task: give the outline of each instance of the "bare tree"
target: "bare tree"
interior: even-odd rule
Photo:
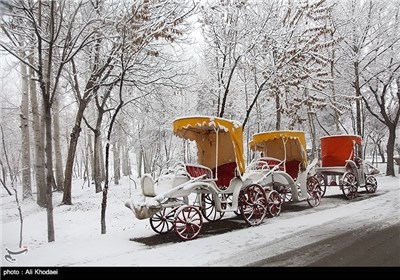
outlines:
[[[307,104],[313,102],[317,92],[323,90],[332,82],[328,75],[328,65],[330,61],[328,52],[340,39],[326,36],[332,32],[331,28],[328,23],[331,16],[332,5],[323,0],[321,1],[310,1],[305,3],[285,2],[283,6],[277,5],[270,8],[273,20],[270,25],[272,30],[265,29],[263,39],[259,44],[260,48],[254,52],[254,56],[258,57],[259,71],[262,75],[255,94],[247,109],[243,124],[245,126],[259,97],[264,90],[271,95],[275,102],[276,120],[275,129],[281,129],[281,113],[300,113],[291,109],[294,104],[293,100]],[[309,94],[303,95],[304,88],[308,89]],[[284,98],[287,93],[293,96]],[[287,104],[282,100],[289,100]],[[310,116],[309,111],[305,113]]]
[[[91,32],[87,32],[88,26],[94,22],[94,18],[82,23],[79,28],[76,26],[77,14],[84,5],[82,1],[77,3],[68,1],[49,1],[22,1],[16,0],[10,2],[12,12],[6,17],[2,17],[1,27],[6,35],[6,39],[0,41],[0,46],[9,53],[13,55],[23,63],[35,71],[42,96],[44,115],[45,121],[44,125],[45,129],[46,153],[46,199],[48,234],[48,242],[55,241],[52,195],[52,188],[54,181],[53,173],[52,150],[52,107],[54,98],[54,94],[58,86],[63,69],[83,47],[91,36]],[[32,64],[27,57],[20,57],[18,50],[23,49],[28,51],[35,49],[36,56]],[[17,32],[22,38],[26,38],[23,42],[27,46],[22,46],[15,38]]]
[[[106,234],[106,226],[105,217],[107,205],[107,199],[109,184],[109,161],[110,145],[113,128],[119,113],[126,103],[124,99],[124,89],[125,85],[132,87],[137,80],[129,77],[133,72],[138,64],[140,65],[152,58],[157,58],[160,52],[157,48],[157,44],[153,44],[153,42],[161,41],[172,42],[182,34],[183,22],[193,11],[195,7],[185,2],[178,3],[167,1],[159,1],[164,5],[159,5],[159,3],[145,2],[139,6],[126,6],[120,15],[120,20],[116,26],[116,32],[119,36],[118,60],[118,64],[115,65],[118,70],[118,90],[115,108],[112,113],[110,123],[107,132],[107,140],[105,150],[105,169],[106,173],[101,210],[101,233]],[[133,102],[135,98],[128,101]],[[141,32],[136,31],[141,30]]]
[[[95,189],[96,193],[101,192],[102,188],[101,184],[103,180],[102,171],[103,164],[102,157],[101,133],[102,125],[104,114],[110,110],[105,108],[109,98],[114,85],[112,84],[105,89],[103,94],[95,94],[95,102],[97,110],[97,117],[95,127],[92,127],[85,117],[84,118],[86,124],[94,134],[94,141],[93,164],[93,173],[95,185]]]
[[[395,176],[393,158],[395,136],[400,114],[399,103],[398,80],[400,65],[399,51],[400,47],[400,22],[399,18],[400,4],[396,1],[386,1],[382,2],[372,1],[361,1],[351,0],[344,2],[342,10],[346,17],[343,21],[350,19],[350,30],[346,24],[339,29],[345,39],[343,48],[352,63],[353,75],[351,76],[356,98],[356,133],[362,136],[364,135],[364,106],[373,117],[387,126],[389,133],[387,145],[387,155],[388,159],[386,175]],[[378,112],[374,109],[378,107]]]
[[[95,17],[99,25],[87,35],[86,40],[93,40],[93,44],[90,44],[89,48],[92,55],[91,60],[91,64],[86,71],[89,71],[87,80],[83,82],[84,86],[82,88],[80,79],[78,78],[79,74],[75,59],[71,58],[71,65],[70,69],[71,73],[70,81],[78,104],[78,109],[75,118],[74,126],[70,135],[70,139],[64,175],[64,192],[62,200],[62,204],[71,205],[72,203],[72,196],[71,192],[72,188],[72,182],[73,166],[79,137],[81,130],[81,125],[84,113],[93,96],[100,86],[100,83],[106,79],[110,69],[116,49],[112,48],[107,54],[106,58],[102,59],[100,56],[101,39],[96,30],[101,30],[103,25],[109,20],[112,10],[105,11],[106,14],[102,14],[103,8],[103,1],[96,1],[91,3],[90,12],[85,18],[89,21],[87,22],[92,24],[94,20],[89,17]],[[106,27],[104,31],[108,30]]]
[[[203,34],[206,44],[205,55],[205,59],[210,76],[205,85],[206,89],[212,93],[216,99],[216,115],[223,118],[226,113],[229,99],[240,91],[235,90],[235,75],[243,57],[247,55],[259,41],[261,35],[258,31],[262,29],[268,21],[268,16],[259,22],[257,22],[253,19],[257,16],[257,4],[251,1],[229,0],[231,1],[211,2],[207,2],[201,6],[201,19]],[[208,82],[211,78],[212,83]]]

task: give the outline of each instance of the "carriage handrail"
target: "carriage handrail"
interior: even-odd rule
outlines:
[[[252,161],[247,167],[247,168],[245,169],[250,170],[254,167],[256,167],[257,170],[257,165],[260,165],[260,163],[265,163],[261,166],[261,170],[271,169],[269,161],[274,161],[279,163],[272,166],[278,165],[282,165],[284,162],[284,160],[272,157],[260,157],[262,158],[257,158]]]
[[[186,186],[202,179],[207,175],[205,174],[202,175],[194,178],[192,178],[192,179],[171,189],[164,193],[159,194],[154,197],[151,198],[147,201],[151,202],[150,206],[148,203],[140,206],[146,206],[150,207],[154,205],[153,203],[156,202],[161,203],[161,201],[172,194],[173,194],[182,189]]]
[[[271,175],[274,172],[278,170],[279,172],[280,166],[283,162],[282,160],[279,164],[274,166],[267,172],[261,177],[257,180],[253,182],[253,183],[257,184],[261,182]]]

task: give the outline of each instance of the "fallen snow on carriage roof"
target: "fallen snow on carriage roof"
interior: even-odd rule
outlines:
[[[145,245],[143,241],[157,234],[151,229],[148,219],[138,221],[124,203],[135,192],[135,184],[126,177],[120,186],[111,185],[109,189],[108,203],[106,215],[107,234],[100,234],[100,216],[102,193],[95,193],[93,184],[89,188],[83,181],[74,180],[72,205],[59,206],[62,197],[61,193],[54,192],[54,208],[55,242],[47,243],[46,210],[38,207],[34,201],[26,200],[21,202],[24,224],[22,245],[29,250],[24,254],[13,255],[15,261],[11,263],[4,258],[8,250],[15,252],[19,250],[19,232],[20,226],[18,213],[14,197],[7,194],[2,187],[0,192],[2,215],[2,266],[180,266],[242,266],[316,242],[358,229],[362,230],[371,226],[378,228],[400,223],[400,194],[399,177],[388,177],[378,174],[378,191],[373,196],[362,192],[359,197],[353,201],[344,200],[338,187],[329,187],[319,206],[311,209],[306,202],[296,204],[296,211],[283,208],[281,216],[267,219],[260,225],[253,227],[244,226],[226,233],[200,232],[199,237],[193,241],[180,242],[173,233],[158,237],[161,243],[157,245]],[[243,225],[244,221],[233,214],[224,216],[232,225]],[[385,166],[378,166],[381,171],[385,170]]]
[[[237,128],[241,127],[241,123],[239,121],[235,120],[228,119],[219,117],[202,115],[194,115],[190,116],[185,116],[174,119],[173,122],[183,119],[209,119],[210,123],[214,121],[216,119],[232,123],[233,124],[235,128]],[[202,124],[200,123],[199,123],[200,125]]]
[[[357,137],[361,138],[361,136],[360,135],[350,134],[342,134],[340,135],[329,135],[321,137],[322,138],[328,138],[341,137],[345,136],[352,137]]]

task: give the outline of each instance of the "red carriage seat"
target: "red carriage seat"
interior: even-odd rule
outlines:
[[[199,165],[193,164],[185,164],[186,166],[186,170],[189,174],[190,176],[194,178],[197,177],[204,175],[204,179],[211,179],[212,177],[212,170],[207,167]]]
[[[237,166],[236,162],[231,162],[229,163],[223,164],[217,167],[218,169],[218,179],[216,182],[217,186],[223,189],[228,187],[231,180],[235,177],[236,177],[235,170]],[[215,168],[212,171],[215,179]]]
[[[288,173],[293,179],[297,179],[299,170],[299,167],[301,162],[297,160],[293,160],[291,161],[287,161],[285,164],[286,169],[286,173]]]

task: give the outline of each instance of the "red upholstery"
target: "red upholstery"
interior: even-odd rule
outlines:
[[[210,169],[201,166],[195,165],[186,164],[186,169],[188,173],[189,173],[191,177],[198,177],[203,175],[206,174],[205,179],[209,179],[213,177],[212,176]]]
[[[299,167],[299,166],[301,162],[296,160],[291,160],[293,161],[287,161],[285,164],[286,169],[286,173],[287,173],[294,179],[296,179],[298,175]]]
[[[230,162],[232,163],[228,163],[218,166],[218,179],[216,183],[218,187],[222,188],[223,189],[228,187],[231,179],[235,177],[235,169],[237,165],[236,162]],[[215,168],[211,170],[212,171],[215,179]]]

